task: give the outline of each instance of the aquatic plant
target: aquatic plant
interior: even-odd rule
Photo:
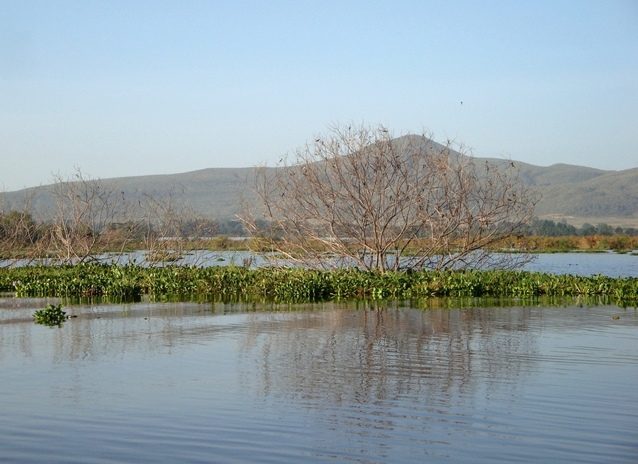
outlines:
[[[56,326],[60,326],[67,319],[66,312],[62,310],[61,305],[48,304],[45,308],[34,311],[36,312],[33,315],[34,321],[39,324],[46,325],[51,327]]]
[[[588,276],[562,275],[520,271],[491,270],[388,272],[384,273],[351,269],[339,269],[328,271],[294,268],[266,268],[250,269],[238,266],[201,267],[168,265],[163,267],[144,267],[136,265],[83,264],[74,266],[37,266],[20,268],[0,269],[0,291],[14,291],[19,296],[51,296],[81,298],[104,297],[123,299],[136,299],[144,295],[154,298],[166,298],[192,300],[305,302],[352,299],[418,299],[432,297],[506,297],[531,298],[540,296],[563,297],[608,297],[618,304],[638,305],[638,277],[614,278],[602,275]]]

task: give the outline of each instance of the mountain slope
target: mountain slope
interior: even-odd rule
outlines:
[[[535,214],[548,216],[610,217],[638,218],[638,168],[619,171],[608,171],[586,167],[561,164],[544,167],[514,161],[492,158],[474,158],[478,162],[489,162],[498,166],[513,163],[519,168],[521,180],[542,195]],[[257,168],[210,168],[196,171],[176,174],[115,178],[101,180],[104,187],[118,193],[134,203],[142,200],[149,195],[159,198],[171,197],[181,203],[188,204],[198,213],[209,218],[222,219],[232,219],[241,209],[242,199],[250,204],[255,202],[253,188]],[[35,213],[39,218],[49,218],[53,209],[52,186],[48,185],[0,194],[0,210],[19,209],[29,197]],[[442,149],[442,145],[432,141],[426,140],[428,150]]]
[[[563,183],[559,182],[536,187],[542,194],[542,198],[537,207],[537,214],[557,214],[586,217],[616,216],[621,217],[638,217],[638,168],[620,171],[604,171],[600,175],[581,182]]]

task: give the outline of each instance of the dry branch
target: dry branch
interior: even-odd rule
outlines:
[[[518,181],[518,174],[513,165],[499,169],[488,163],[475,163],[472,157],[452,150],[449,143],[441,146],[424,135],[395,138],[383,126],[376,129],[349,126],[336,128],[296,152],[291,162],[284,161],[279,170],[262,169],[257,177],[256,191],[261,202],[263,218],[268,227],[256,220],[260,216],[254,212],[243,216],[244,225],[266,246],[291,261],[314,267],[352,266],[382,271],[404,268],[425,268],[482,267],[495,262],[489,247],[516,233],[532,218],[536,198]],[[522,257],[501,257],[501,266],[514,266]]]

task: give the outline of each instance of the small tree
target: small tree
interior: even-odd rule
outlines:
[[[247,229],[267,243],[270,248],[289,260],[312,266],[334,267],[343,265],[382,271],[391,269],[431,267],[435,268],[474,267],[497,264],[489,248],[518,233],[533,216],[535,199],[519,181],[514,163],[477,163],[470,157],[432,141],[424,135],[393,138],[387,128],[335,127],[327,136],[322,136],[296,152],[291,162],[283,161],[280,169],[261,169],[257,177],[256,190],[262,209],[242,216]],[[499,265],[512,266],[521,262],[522,256],[515,257],[499,255]],[[259,227],[257,220],[261,215],[268,221],[269,228]]]
[[[43,223],[38,222],[34,219],[32,203],[33,203],[33,193],[26,195],[22,200],[22,204],[14,204],[9,207],[0,202],[0,258],[6,258],[0,266],[7,267],[14,265],[16,262],[14,258],[19,258],[21,263],[29,262],[30,260],[39,258],[42,254],[40,249],[43,236],[46,236],[46,227]]]
[[[108,226],[120,221],[126,216],[126,203],[123,197],[108,189],[99,180],[87,178],[78,168],[74,175],[68,179],[64,179],[58,176],[55,180],[52,192],[55,204],[55,211],[53,220],[49,230],[48,248],[59,258],[67,262],[81,262],[94,259],[97,253],[113,244],[106,243]]]
[[[0,258],[10,258],[19,256],[24,257],[31,257],[33,251],[42,233],[42,225],[35,222],[30,212],[12,210],[5,213],[0,210]],[[4,265],[10,265],[12,261],[7,261]]]
[[[175,261],[182,259],[190,242],[203,236],[213,234],[215,226],[202,218],[197,216],[191,207],[180,199],[180,192],[172,190],[165,195],[155,196],[145,194],[140,204],[142,221],[141,228],[143,232],[143,241],[147,262],[153,264],[162,264],[168,261]]]

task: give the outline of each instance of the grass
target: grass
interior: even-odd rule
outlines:
[[[516,271],[431,271],[378,273],[347,269],[324,271],[301,269],[275,268],[248,269],[234,266],[208,267],[169,266],[158,268],[150,268],[133,265],[82,264],[74,266],[40,266],[0,269],[0,291],[13,291],[18,296],[49,296],[78,298],[105,297],[123,299],[139,299],[143,294],[156,298],[167,298],[187,300],[300,302],[358,299],[419,299],[433,297],[515,297],[526,298],[544,296],[560,297],[579,296],[605,297],[611,302],[624,306],[638,305],[638,278],[615,278],[599,275],[589,277]]]

